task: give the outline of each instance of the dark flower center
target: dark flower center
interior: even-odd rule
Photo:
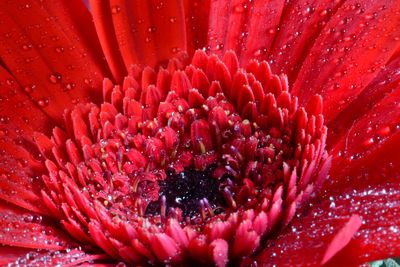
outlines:
[[[167,179],[158,182],[160,187],[159,194],[161,199],[151,202],[148,206],[146,212],[149,215],[160,214],[160,207],[167,208],[165,207],[179,208],[182,212],[183,217],[188,217],[193,219],[193,217],[204,213],[206,209],[211,209],[216,212],[221,212],[225,209],[224,206],[226,205],[221,194],[219,187],[220,182],[212,176],[215,168],[210,166],[203,171],[197,171],[194,169],[188,169],[176,174],[175,170],[167,170]]]

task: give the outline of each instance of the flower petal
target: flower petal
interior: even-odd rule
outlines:
[[[267,243],[267,248],[257,257],[257,261],[262,264],[266,263],[279,266],[321,266],[323,261],[327,261],[343,247],[348,244],[348,242],[353,236],[359,225],[358,221],[358,217],[334,219],[329,218],[326,220],[316,222],[314,218],[310,215],[304,218],[303,216],[301,223],[297,218],[292,224],[284,233],[280,235],[274,240]],[[336,244],[341,236],[344,236],[346,242]]]
[[[373,108],[380,105],[380,101],[392,93],[399,89],[400,79],[400,55],[389,62],[379,73],[375,79],[370,83],[350,105],[336,116],[328,125],[329,133],[329,144],[333,146],[338,142],[338,140],[347,134],[352,125]]]
[[[29,213],[0,201],[0,244],[4,245],[28,248],[37,249],[59,250],[67,248],[72,245],[74,245],[74,242],[67,238],[58,230],[54,227],[50,226],[41,216],[33,213]]]
[[[338,196],[331,197],[329,202],[331,207],[334,202],[336,207],[333,216],[340,216],[354,213],[360,215],[363,220],[363,224],[349,245],[337,254],[330,262],[330,266],[337,266],[345,263],[351,265],[358,265],[376,260],[392,257],[397,257],[400,253],[400,238],[399,234],[400,228],[400,209],[399,205],[400,197],[399,198],[400,186],[398,183],[384,183],[381,185],[366,187],[361,186],[356,189],[350,189]]]
[[[251,58],[258,57],[263,53],[268,50],[273,41],[275,31],[280,20],[284,2],[280,0],[269,1],[267,2],[260,0],[252,1],[237,0],[233,1],[211,1],[210,13],[208,43],[212,53],[223,55],[224,51],[231,50],[235,51],[238,56],[242,56],[241,62],[248,63]]]
[[[335,254],[346,246],[349,242],[353,236],[355,232],[359,229],[362,223],[362,222],[359,216],[355,215],[354,215],[350,217],[350,218],[342,228],[336,234],[329,244],[325,251],[322,259],[321,264],[324,264],[330,260]]]
[[[0,97],[1,101],[0,110],[0,145],[1,149],[0,156],[0,199],[2,199],[29,210],[43,214],[48,213],[42,204],[38,195],[42,185],[39,180],[32,177],[38,177],[44,167],[40,159],[40,154],[34,143],[32,136],[35,131],[41,131],[45,133],[49,133],[53,123],[31,100],[20,87],[14,79],[4,68],[0,67]]]
[[[3,36],[0,45],[0,54],[5,65],[15,78],[22,88],[31,88],[29,95],[41,109],[52,118],[60,121],[65,108],[70,107],[76,102],[100,99],[95,87],[100,89],[102,78],[107,72],[107,68],[103,61],[101,52],[98,48],[97,38],[93,36],[94,31],[91,27],[89,14],[81,1],[74,0],[65,2],[51,2],[47,1],[39,3],[35,1],[26,1],[22,4],[4,1],[0,5],[0,35]]]
[[[262,252],[258,258],[261,263],[265,262],[269,264],[286,265],[316,266],[326,263],[330,266],[355,266],[373,260],[399,255],[400,251],[398,230],[400,226],[399,192],[400,185],[396,183],[366,188],[349,189],[313,205],[306,214],[295,219],[290,227],[273,241],[268,242],[266,249]],[[360,227],[358,216],[364,221]]]
[[[392,1],[384,4],[380,2],[365,2],[349,1],[342,5],[334,16],[326,25],[306,58],[294,84],[293,92],[298,95],[301,104],[306,103],[313,94],[320,93],[324,98],[325,110],[324,114],[329,122],[336,114],[348,106],[353,99],[359,94],[387,63],[400,44],[398,40],[400,33],[400,22],[397,17],[400,10],[399,1]]]
[[[285,1],[280,0],[266,1],[259,0],[254,2],[249,19],[249,24],[247,30],[247,37],[245,42],[243,43],[245,48],[241,56],[241,63],[244,64],[248,63],[252,59],[263,59],[267,53],[269,53],[271,45],[272,45],[276,37],[276,31],[278,30],[284,8]]]
[[[113,73],[124,73],[134,64],[141,64],[154,67],[161,63],[165,63],[171,58],[176,56],[179,51],[186,51],[186,42],[184,8],[183,1],[141,1],[112,0],[108,1],[89,1],[94,11],[93,15],[98,33],[108,62],[112,64]],[[119,70],[121,57],[125,64],[125,70]],[[114,27],[113,29],[109,28],[110,18]],[[114,46],[114,45],[118,45],[120,56]],[[100,21],[105,18],[107,21]]]
[[[25,257],[31,250],[32,249],[25,248],[21,248],[6,246],[1,246],[0,249],[0,264],[1,266],[5,266],[9,263],[15,261],[19,258],[21,257]]]
[[[186,30],[187,48],[189,55],[193,55],[195,50],[204,48],[207,44],[207,38],[209,18],[210,0],[204,0],[200,2],[189,0],[184,0]]]
[[[356,185],[361,181],[365,184],[373,184],[377,182],[398,180],[396,179],[400,173],[400,157],[396,150],[400,145],[400,110],[399,106],[400,96],[400,88],[397,83],[397,86],[392,93],[387,95],[370,110],[359,119],[352,124],[346,134],[342,134],[339,140],[335,143],[331,149],[331,154],[334,158],[331,173],[331,183],[326,183],[325,188],[332,190],[332,187],[341,188]]]
[[[30,249],[5,246],[0,247],[0,264],[8,265],[41,266],[63,266],[67,267],[76,266],[81,266],[85,263],[90,263],[90,266],[97,266],[94,262],[99,261],[106,259],[105,255],[101,254],[87,254],[79,249],[68,249],[60,251],[42,250],[34,250]]]
[[[110,5],[108,1],[97,1],[91,0],[90,5],[91,13],[93,17],[93,21],[96,28],[97,35],[103,50],[105,57],[113,75],[116,81],[121,82],[123,78],[127,73],[124,64],[121,53],[119,52],[119,48],[113,24],[112,11],[111,13]],[[128,41],[127,45],[130,44]]]
[[[275,35],[273,45],[268,51],[267,56],[265,53],[260,56],[263,58],[267,58],[272,62],[271,67],[276,73],[285,73],[288,77],[291,84],[294,80],[304,60],[307,56],[321,32],[324,28],[327,22],[334,16],[338,9],[344,2],[343,0],[337,1],[316,1],[312,2],[305,0],[291,1],[286,2],[282,13],[282,17],[279,24],[279,30]]]
[[[0,65],[0,138],[7,137],[14,139],[18,137],[32,136],[33,131],[39,131],[49,133],[53,125],[50,119],[46,115],[31,99],[27,94],[30,90],[34,90],[31,87],[21,88],[18,83],[10,73]]]

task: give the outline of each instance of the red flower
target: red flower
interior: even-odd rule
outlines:
[[[205,265],[280,266],[359,265],[369,261],[400,255],[399,228],[400,158],[396,150],[400,145],[400,87],[400,3],[396,1],[329,1],[310,4],[306,1],[105,1],[90,1],[90,13],[81,1],[4,1],[0,2],[0,245],[0,264],[67,265],[123,262],[129,265]]]

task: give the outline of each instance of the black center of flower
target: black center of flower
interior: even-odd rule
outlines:
[[[160,208],[163,204],[161,198],[165,198],[165,204],[167,209],[167,213],[179,208],[182,212],[182,216],[192,218],[198,215],[201,215],[202,211],[218,213],[224,209],[224,200],[219,188],[220,182],[215,178],[213,176],[214,167],[209,167],[202,171],[197,171],[194,169],[187,169],[179,173],[173,170],[167,170],[167,179],[158,182],[160,188],[159,193],[160,199],[149,204],[146,211],[148,215],[160,214]]]

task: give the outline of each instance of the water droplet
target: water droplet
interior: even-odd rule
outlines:
[[[368,14],[363,17],[367,20],[370,20],[374,18],[375,17],[371,14]]]
[[[20,118],[27,124],[29,123],[29,119],[25,117]]]
[[[6,81],[7,85],[11,85],[10,86],[14,84],[14,80],[10,79],[7,79]]]
[[[224,48],[224,44],[221,43],[216,45],[216,50],[220,50]]]
[[[149,33],[153,33],[156,32],[157,28],[156,30],[156,27],[152,26],[154,27],[149,27],[148,30]]]
[[[179,52],[180,50],[180,48],[178,47],[173,47],[171,50],[172,53],[175,54]]]
[[[59,46],[55,48],[55,50],[57,53],[61,53],[64,52],[64,48],[60,46]]]
[[[245,5],[241,3],[239,4],[234,7],[234,11],[237,13],[243,13],[247,7],[247,5]]]
[[[68,91],[73,89],[76,85],[73,83],[67,83],[64,87],[64,91]]]
[[[35,90],[36,86],[34,85],[31,85],[24,87],[24,91],[27,93],[31,93]]]
[[[321,16],[325,16],[329,13],[328,12],[327,10],[323,10],[319,12],[319,15]]]
[[[111,8],[112,14],[118,14],[121,10],[120,6],[116,5]]]
[[[177,19],[176,17],[172,17],[168,20],[172,23],[174,23],[178,20]]]
[[[26,159],[18,159],[17,161],[19,166],[22,167],[24,167],[28,166],[29,161]]]
[[[59,83],[61,82],[62,78],[61,74],[57,73],[53,73],[49,75],[49,81],[54,84]]]
[[[33,46],[31,45],[33,44],[24,44],[23,46],[22,44],[22,49],[26,51],[30,50],[30,48],[31,50]]]
[[[371,145],[375,142],[374,139],[375,138],[370,137],[372,138],[369,138],[363,142],[363,144],[366,148],[367,147]]]
[[[84,83],[88,85],[92,83],[92,80],[90,79],[84,79]]]
[[[0,123],[5,124],[7,124],[10,120],[10,118],[5,116],[1,116],[0,119]]]
[[[50,101],[46,98],[44,98],[39,100],[38,99],[37,103],[40,107],[44,107],[48,106],[49,102]]]

